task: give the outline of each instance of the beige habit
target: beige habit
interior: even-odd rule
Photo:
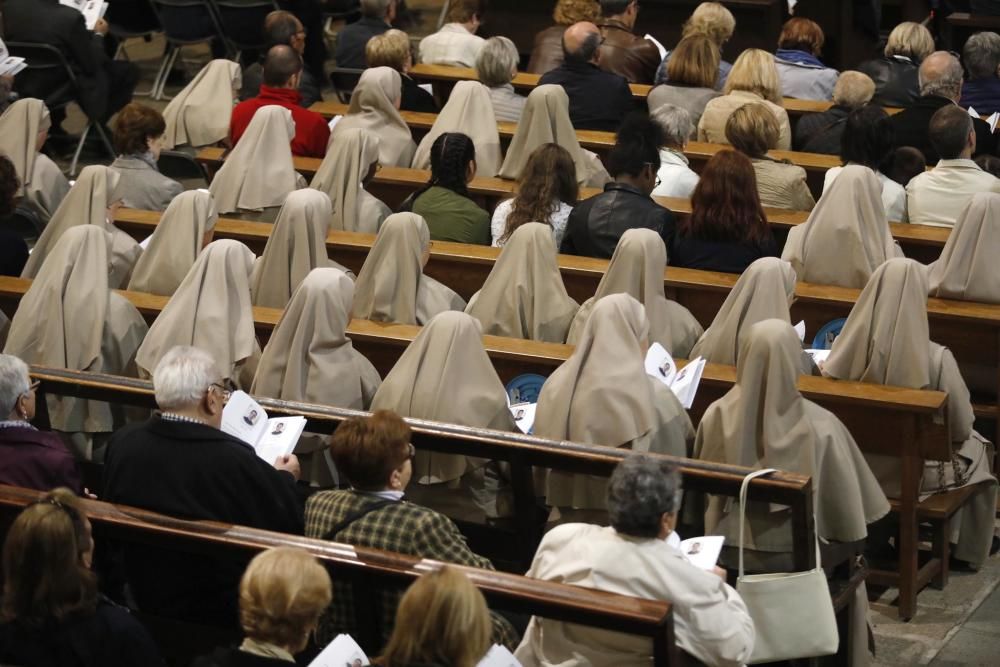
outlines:
[[[294,122],[288,109],[273,104],[258,109],[240,140],[225,160],[223,165],[212,181],[210,191],[215,199],[218,211],[223,214],[241,211],[260,211],[271,208],[275,214],[289,193],[305,186],[304,180],[294,170],[290,144],[295,132]]]
[[[379,160],[382,165],[406,167],[410,166],[416,147],[409,128],[398,112],[398,104],[401,97],[401,77],[397,71],[385,66],[365,69],[352,93],[349,111],[335,126],[330,138],[330,145],[336,143],[342,133],[350,129],[359,128],[370,130],[379,137]]]
[[[465,312],[480,320],[485,334],[514,338],[556,343],[564,342],[574,316],[580,306],[568,296],[557,265],[557,253],[549,226],[541,223],[527,223],[517,228],[505,244],[482,288],[471,298]]]
[[[708,362],[729,365],[736,365],[742,337],[753,324],[768,319],[778,319],[790,324],[789,307],[793,299],[796,280],[796,273],[789,263],[772,257],[758,259],[752,263],[740,277],[721,307],[711,324],[691,350],[691,357],[703,356]]]
[[[0,118],[0,153],[5,154],[12,162],[21,184],[18,193],[36,214],[43,225],[47,223],[70,190],[70,184],[59,168],[47,155],[40,153],[41,138],[52,127],[49,112],[42,100],[27,98],[16,101],[8,107]]]
[[[649,338],[649,324],[641,304],[628,294],[613,294],[597,301],[571,356],[546,381],[539,396],[533,434],[539,437],[681,456],[687,456],[694,431],[687,414],[670,389],[645,373],[644,359]],[[554,507],[593,510],[605,510],[606,479],[554,472],[548,474],[545,492],[548,504]]]
[[[889,260],[875,271],[852,310],[823,367],[823,374],[836,378],[911,388],[938,390],[948,393],[947,406],[953,451],[951,462],[926,462],[921,489],[926,494],[983,482],[952,523],[958,534],[953,556],[977,567],[985,560],[992,540],[997,489],[996,481],[990,472],[992,445],[973,430],[974,416],[968,390],[952,354],[948,349],[930,341],[926,309],[927,281],[926,268],[914,261],[900,258]],[[888,496],[899,497],[899,465],[897,459],[866,454],[872,469]]]
[[[929,266],[929,296],[951,299],[991,303],[1000,303],[1000,274],[997,270],[996,263],[1000,257],[1000,194],[982,192],[974,195],[962,211],[950,233],[940,258]]]
[[[512,431],[518,431],[507,402],[505,389],[483,347],[481,327],[477,320],[463,313],[448,311],[435,316],[408,347],[382,383],[372,403],[372,410],[387,409],[406,417],[425,419],[466,426]],[[496,517],[507,512],[496,508],[497,469],[482,470],[488,461],[457,455],[450,455],[418,450],[413,466],[413,480],[407,490],[407,496],[420,504],[427,504],[453,517],[482,522],[487,517]],[[492,494],[486,491],[487,484],[494,488]]]
[[[135,358],[140,371],[150,378],[158,362],[169,350],[178,345],[190,345],[206,351],[212,356],[220,372],[240,388],[246,389],[251,385],[260,355],[259,345],[256,339],[249,284],[249,277],[254,261],[254,254],[242,243],[232,240],[217,240],[206,246],[172,297],[153,324]]]
[[[164,137],[164,148],[170,150],[177,146],[186,144],[195,147],[203,147],[223,141],[229,137],[231,116],[237,93],[241,85],[242,76],[239,64],[230,60],[216,59],[205,65],[188,85],[170,101],[163,113],[166,126]]]
[[[307,188],[290,193],[283,205],[269,237],[262,255],[256,262],[251,277],[250,286],[253,305],[283,309],[298,286],[309,272],[316,268],[331,267],[350,273],[347,269],[330,259],[327,254],[326,240],[331,217],[331,205],[329,197],[322,192]]]
[[[872,169],[858,165],[847,165],[821,197],[805,223],[790,229],[781,258],[791,263],[801,281],[823,285],[862,288],[876,267],[888,259],[903,255],[891,237],[885,211],[881,198],[881,184]]]
[[[17,356],[29,364],[134,377],[136,373],[134,362],[136,351],[148,329],[144,319],[130,302],[110,289],[108,271],[112,239],[108,232],[96,225],[82,225],[68,229],[52,247],[48,258],[22,299],[11,323],[4,353]],[[123,415],[108,403],[69,397],[49,396],[48,403],[51,427],[62,432],[107,433],[124,424]]]
[[[165,296],[172,296],[204,247],[211,239],[218,216],[211,194],[203,190],[191,190],[182,193],[173,199],[161,217],[142,255],[136,263],[128,287],[130,291],[145,292]]]
[[[373,164],[378,164],[380,140],[377,134],[367,129],[353,128],[341,132],[335,141],[330,142],[327,152],[309,187],[328,194],[332,204],[332,220],[330,230],[376,233],[386,217],[392,213],[389,207],[364,189],[363,182]]]
[[[143,250],[133,238],[113,225],[108,218],[110,208],[118,199],[115,190],[119,180],[118,173],[104,166],[90,165],[81,171],[75,183],[49,222],[32,250],[21,276],[25,278],[34,278],[54,246],[67,230],[78,225],[94,225],[112,234],[110,287],[115,290],[125,285],[137,260]]]
[[[448,132],[458,132],[470,136],[475,146],[476,172],[478,176],[493,177],[499,172],[502,158],[498,128],[488,87],[477,81],[460,81],[455,86],[429,132],[422,139],[413,158],[412,167],[420,169],[429,169],[431,164],[431,148],[435,140],[442,134]]]
[[[661,237],[652,230],[644,228],[628,229],[620,238],[609,266],[598,287],[595,296],[585,301],[573,319],[566,342],[573,345],[580,339],[582,332],[596,301],[605,296],[617,293],[628,294],[643,304],[650,324],[650,343],[658,342],[675,357],[688,358],[693,346],[705,331],[687,308],[664,297],[664,272],[667,262],[666,248]]]
[[[437,314],[449,310],[464,310],[466,303],[457,293],[422,272],[430,246],[429,231],[424,218],[412,213],[398,213],[389,216],[383,224],[357,278],[351,317],[368,320],[406,324],[425,324]]]
[[[502,178],[515,180],[519,178],[526,165],[531,154],[539,147],[547,143],[556,143],[568,151],[576,166],[577,181],[585,187],[602,187],[612,179],[596,154],[581,148],[575,130],[570,121],[568,109],[568,96],[560,85],[539,85],[529,95],[520,120],[498,175]]]

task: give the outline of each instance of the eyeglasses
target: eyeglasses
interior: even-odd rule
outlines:
[[[39,387],[41,383],[41,382],[37,380],[35,381],[30,383],[28,391],[28,392],[25,393],[31,392],[35,392]]]
[[[235,389],[235,384],[230,380],[226,380],[225,383],[221,382],[210,383],[209,388],[216,387],[219,391],[224,401],[228,401],[230,398],[232,393]]]

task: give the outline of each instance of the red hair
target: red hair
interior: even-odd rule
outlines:
[[[692,214],[678,224],[678,234],[682,237],[695,237],[715,241],[760,244],[772,235],[760,201],[754,169],[750,159],[737,151],[726,149],[716,153],[706,164],[691,198]]]

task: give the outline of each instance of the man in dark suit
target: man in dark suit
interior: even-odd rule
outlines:
[[[139,77],[139,70],[133,62],[111,60],[105,53],[103,42],[109,24],[100,18],[92,32],[87,30],[82,13],[73,8],[61,5],[58,0],[5,0],[3,9],[7,40],[46,44],[56,47],[63,53],[80,80],[81,90],[78,102],[90,118],[103,123],[130,101]],[[35,97],[43,100],[66,81],[61,73],[40,73],[25,71],[18,75],[15,86],[22,97]],[[65,114],[53,109],[53,126],[59,126]]]
[[[302,502],[296,486],[300,466],[294,454],[271,463],[260,459],[250,445],[221,431],[222,412],[228,393],[210,355],[198,348],[178,346],[168,352],[153,371],[153,386],[160,411],[147,421],[128,425],[112,435],[106,455],[103,498],[108,501],[138,507],[181,518],[209,520],[296,534],[302,534]],[[223,561],[209,557],[176,554],[165,549],[131,545],[124,551],[127,582],[140,608],[152,614],[236,628],[238,583],[246,562]]]
[[[930,142],[928,128],[935,112],[946,105],[957,104],[961,96],[963,80],[963,69],[958,59],[948,52],[938,51],[925,58],[919,67],[920,97],[910,106],[892,117],[897,147],[910,146],[917,148],[924,154],[928,165],[935,165],[940,158]],[[976,134],[976,155],[994,153],[996,142],[988,124],[979,118],[974,118],[973,123]]]
[[[574,128],[605,131],[616,131],[624,117],[633,107],[633,101],[628,82],[620,75],[603,71],[599,68],[600,56],[601,34],[597,26],[589,22],[580,22],[568,27],[563,36],[564,63],[541,76],[538,85],[551,84],[562,85],[569,99],[569,115]]]
[[[361,0],[360,7],[362,18],[355,22],[346,26],[338,33],[334,57],[338,67],[360,69],[367,67],[365,55],[365,46],[372,37],[385,33],[390,27],[396,16],[397,0]]]
[[[453,522],[441,513],[403,500],[404,491],[412,475],[412,459],[415,452],[410,440],[411,429],[398,415],[389,411],[377,411],[370,417],[349,419],[338,427],[332,439],[331,452],[337,468],[351,484],[351,490],[324,491],[311,496],[306,506],[306,536],[411,555],[445,562],[493,570],[490,560],[472,553]],[[342,632],[356,635],[358,629],[353,626],[353,590],[335,583],[333,602],[321,621],[316,633],[319,644],[323,646]],[[401,591],[383,590],[384,627],[387,639],[392,627]],[[506,620],[493,615],[493,640],[509,646],[516,643],[516,634]]]

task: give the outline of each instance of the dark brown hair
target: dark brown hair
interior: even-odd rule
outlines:
[[[401,417],[392,411],[382,410],[374,412],[370,417],[356,417],[347,420],[339,426],[332,437],[331,452],[336,466],[345,475],[352,486],[360,490],[380,490],[385,487],[393,471],[401,466],[409,456],[410,428]]]
[[[15,198],[20,187],[20,182],[17,175],[16,170],[12,162],[6,155],[0,154],[0,216],[5,216],[11,213],[15,208]]]
[[[520,225],[530,222],[540,222],[552,226],[551,217],[558,209],[560,202],[575,206],[579,195],[579,186],[576,179],[576,168],[572,158],[567,150],[555,143],[546,143],[535,149],[530,156],[518,180],[518,191],[508,216],[503,234],[500,239],[504,243]]]
[[[165,131],[165,122],[163,116],[153,108],[133,102],[128,104],[120,111],[115,120],[113,137],[115,149],[121,155],[141,154],[147,152],[147,139],[162,136]]]
[[[92,543],[78,499],[70,489],[60,488],[50,492],[40,501],[29,506],[21,512],[8,531],[2,554],[4,585],[1,617],[6,622],[18,622],[37,628],[50,621],[59,621],[75,613],[92,613],[96,607],[97,593],[96,577],[84,564],[82,556],[91,549]]]
[[[458,0],[450,4],[446,19],[450,23],[465,23],[469,21],[474,17],[478,17],[481,22],[485,13],[487,4],[486,0]]]
[[[750,159],[740,152],[727,149],[716,153],[706,164],[691,198],[693,212],[677,226],[680,237],[693,237],[722,242],[751,243],[759,245],[771,235],[766,216],[760,203],[755,173]]]

